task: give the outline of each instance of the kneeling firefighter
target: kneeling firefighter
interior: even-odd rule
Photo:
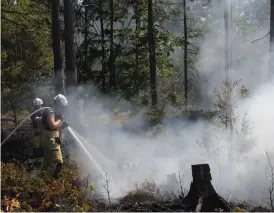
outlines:
[[[47,170],[50,166],[55,166],[55,169],[53,173],[53,178],[58,178],[63,164],[63,159],[60,145],[63,143],[62,130],[70,125],[65,120],[64,122],[63,115],[68,104],[68,102],[65,96],[61,94],[56,95],[54,98],[54,104],[53,108],[47,109],[43,112],[42,119],[42,124],[44,128],[42,135],[42,144],[44,152],[43,163],[42,170]]]
[[[37,160],[38,158],[42,158],[43,154],[42,153],[42,134],[41,136],[42,130],[41,120],[42,116],[42,109],[31,116],[31,120],[33,129],[33,137],[32,141],[33,149],[32,157],[36,159]],[[42,108],[43,106],[43,100],[39,98],[35,98],[33,101],[33,104],[35,111]]]

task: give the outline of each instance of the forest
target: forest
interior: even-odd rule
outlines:
[[[1,211],[157,211],[274,211],[274,142],[273,130],[274,111],[274,0],[248,0],[244,1],[230,0],[95,0],[1,0],[1,142],[11,135],[1,146]],[[55,180],[39,175],[40,169],[29,160],[31,133],[30,123],[26,122],[19,128],[20,123],[33,111],[32,100],[41,97],[45,107],[51,106],[55,94],[63,94],[68,98],[69,108],[66,116],[74,133],[65,130],[65,142],[63,147],[64,165],[61,179]],[[198,178],[199,175],[209,177],[207,184]],[[206,186],[206,195],[199,190]]]

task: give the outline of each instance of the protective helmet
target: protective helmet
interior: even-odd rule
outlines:
[[[38,98],[35,98],[33,101],[33,105],[35,106],[39,106],[43,105],[43,103],[42,99]]]
[[[54,97],[55,102],[56,101],[60,101],[63,106],[66,107],[68,106],[68,102],[67,98],[63,95],[62,94],[58,94],[58,95]]]

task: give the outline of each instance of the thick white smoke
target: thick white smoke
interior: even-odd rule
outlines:
[[[141,183],[147,178],[151,178],[158,184],[164,183],[167,174],[181,172],[184,176],[184,186],[188,189],[191,179],[191,164],[209,163],[212,171],[213,183],[218,192],[226,198],[243,200],[258,204],[264,204],[267,198],[266,190],[269,185],[266,179],[265,170],[267,163],[265,152],[267,149],[274,162],[274,137],[273,133],[274,125],[274,82],[265,83],[269,71],[267,59],[269,42],[261,41],[252,44],[251,41],[265,34],[269,29],[268,23],[255,28],[255,32],[236,35],[239,29],[234,26],[232,51],[234,67],[230,70],[232,79],[243,79],[242,84],[251,89],[250,97],[243,99],[238,99],[233,103],[237,106],[236,112],[239,116],[235,125],[235,135],[230,143],[228,135],[221,127],[206,121],[191,122],[186,120],[180,123],[177,131],[171,128],[166,128],[164,132],[154,137],[141,131],[142,119],[137,115],[138,120],[131,128],[136,134],[130,133],[115,125],[113,114],[102,106],[107,106],[111,109],[118,108],[124,111],[134,107],[125,102],[121,103],[110,98],[87,100],[75,93],[69,97],[71,111],[69,115],[71,126],[82,136],[81,140],[85,140],[90,152],[109,176],[113,177],[113,181],[110,182],[111,196],[116,197],[123,196],[126,192],[135,187],[135,183]],[[211,18],[219,23],[211,27],[200,48],[199,58],[196,64],[200,72],[209,79],[210,84],[204,84],[204,97],[208,100],[207,105],[211,107],[214,100],[213,89],[220,88],[224,79],[224,48],[223,19],[223,13],[217,5],[211,9]],[[75,144],[70,150],[71,156],[77,160],[84,175],[88,173],[96,174],[95,168],[85,154],[79,149],[75,149]],[[241,122],[246,112],[249,123],[253,125],[250,138],[240,140],[236,133],[241,131]],[[245,1],[244,5],[239,3],[235,9],[253,11],[251,10],[259,5],[253,1]],[[233,158],[228,157],[232,149]],[[100,118],[96,120],[99,115],[105,116]],[[101,121],[108,120],[105,124]],[[92,91],[97,92],[92,87]],[[83,93],[88,93],[86,89]]]
[[[184,185],[187,189],[191,180],[191,164],[209,163],[212,169],[213,183],[217,190],[225,197],[230,196],[231,199],[238,199],[260,204],[264,203],[267,195],[266,192],[268,185],[265,174],[265,170],[267,163],[265,151],[268,150],[272,160],[274,155],[274,147],[273,124],[274,114],[273,110],[274,104],[273,94],[274,90],[273,82],[264,85],[256,90],[250,97],[237,103],[239,105],[237,112],[240,118],[235,126],[235,132],[240,132],[242,126],[240,123],[244,114],[247,113],[249,123],[253,124],[252,135],[249,139],[241,140],[235,136],[232,142],[232,150],[234,154],[233,160],[229,159],[228,136],[223,129],[212,124],[207,121],[200,121],[193,123],[186,121],[180,125],[178,132],[169,127],[161,134],[155,137],[152,137],[141,132],[137,134],[129,133],[114,125],[114,119],[110,113],[103,109],[101,104],[98,104],[98,100],[90,102],[84,104],[84,108],[80,108],[77,102],[70,97],[71,107],[78,110],[74,111],[75,115],[70,115],[71,126],[81,134],[80,139],[86,143],[91,155],[108,175],[114,179],[110,182],[111,194],[114,197],[123,196],[129,190],[134,188],[136,183],[140,183],[147,179],[152,179],[158,184],[164,183],[167,174],[181,172],[184,176]],[[71,150],[72,157],[78,161],[84,175],[90,173],[94,176],[97,172],[93,164],[80,148]],[[97,121],[92,119],[93,116],[97,118],[100,113],[113,124],[103,124],[103,116]],[[134,131],[138,133],[138,124],[136,124]],[[102,178],[97,185],[100,186],[104,181]],[[81,119],[75,120],[79,115]]]

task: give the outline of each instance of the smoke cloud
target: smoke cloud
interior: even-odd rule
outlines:
[[[73,97],[69,97],[71,103],[70,107],[77,110],[70,114],[71,125],[78,133],[79,139],[84,142],[90,153],[103,170],[112,178],[110,182],[111,194],[112,198],[123,196],[128,191],[135,188],[136,184],[148,179],[154,180],[158,185],[166,183],[166,175],[180,171],[184,178],[184,187],[188,189],[191,179],[191,164],[209,163],[212,169],[213,183],[219,193],[225,197],[235,200],[243,200],[262,205],[266,201],[268,182],[265,175],[267,163],[265,151],[268,151],[272,160],[274,159],[273,128],[274,86],[273,81],[260,87],[248,98],[236,102],[238,106],[236,112],[239,116],[235,126],[235,133],[229,149],[229,135],[220,127],[207,121],[199,121],[195,122],[183,121],[177,126],[177,130],[167,127],[162,133],[155,136],[143,133],[141,128],[143,122],[139,120],[133,127],[135,133],[124,130],[116,124],[112,113],[103,108],[104,101],[96,100],[82,104]],[[91,182],[96,182],[98,188],[104,193],[100,183],[104,183],[104,179],[96,179],[97,171],[90,159],[79,149],[72,148],[70,151],[71,155],[79,164],[83,174],[92,174]],[[251,135],[245,134],[246,138],[242,139],[241,131],[243,118],[246,113]],[[228,157],[231,149],[233,157]]]
[[[71,126],[78,134],[79,139],[85,144],[90,153],[104,171],[111,177],[110,184],[110,196],[114,198],[124,196],[126,192],[135,188],[135,184],[140,183],[147,179],[152,179],[159,185],[165,183],[167,179],[166,175],[180,171],[184,178],[184,187],[188,189],[191,179],[191,164],[209,163],[212,171],[213,185],[222,196],[231,200],[243,200],[257,204],[264,204],[267,196],[266,190],[269,185],[265,175],[265,170],[267,162],[265,153],[266,149],[274,162],[274,138],[273,134],[274,106],[274,80],[265,83],[268,77],[268,58],[269,42],[265,40],[253,43],[250,42],[269,31],[269,23],[261,22],[251,25],[255,27],[255,31],[239,33],[239,25],[235,26],[234,21],[232,30],[233,38],[232,50],[234,68],[230,71],[232,80],[242,79],[242,84],[251,89],[249,97],[244,99],[236,98],[234,103],[237,107],[235,111],[238,117],[234,127],[234,136],[230,142],[229,135],[217,121],[212,122],[203,120],[192,122],[185,120],[179,122],[176,129],[166,126],[162,132],[154,136],[151,131],[146,132],[146,122],[142,119],[144,112],[136,111],[136,107],[125,101],[118,101],[110,97],[100,97],[95,87],[85,85],[73,94],[69,95],[70,108],[68,118]],[[213,107],[212,103],[216,101],[213,92],[214,88],[220,88],[224,79],[224,32],[223,13],[219,5],[213,5],[209,10],[212,23],[217,23],[210,27],[201,44],[198,59],[196,66],[200,73],[209,80],[202,84],[203,97],[207,107]],[[78,163],[83,175],[91,174],[91,182],[96,182],[97,188],[103,192],[101,185],[105,181],[101,177],[98,181],[98,173],[95,166],[88,157],[74,141],[68,148],[71,155]],[[233,1],[235,7],[234,14],[244,18],[243,13],[253,14],[254,18],[260,20],[255,10],[258,6],[258,1],[245,1],[241,4],[237,1]],[[113,109],[119,109],[124,112],[131,110],[134,114],[132,123],[127,130],[117,123],[113,113]],[[248,121],[250,134],[243,138],[242,131],[244,117]],[[260,8],[265,7],[264,1],[260,1]],[[240,26],[246,26],[248,21]],[[209,17],[200,17],[204,20]]]

